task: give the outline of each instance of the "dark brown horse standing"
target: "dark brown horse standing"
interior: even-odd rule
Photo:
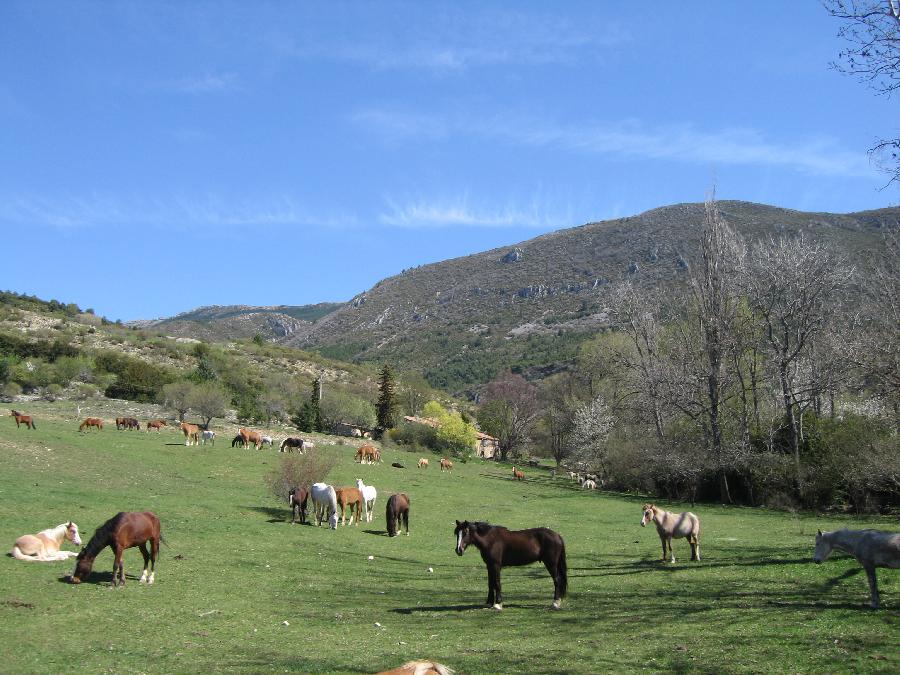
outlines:
[[[34,429],[36,428],[33,419],[30,415],[25,415],[15,410],[11,410],[11,414],[15,419],[18,429],[21,424],[25,424],[27,428]]]
[[[405,527],[407,536],[409,536],[409,527],[408,523],[410,502],[408,496],[404,493],[397,493],[388,498],[386,509],[387,532],[390,537],[398,536],[400,528]]]
[[[292,488],[289,493],[289,503],[292,509],[292,524],[296,522],[296,517],[298,510],[300,515],[300,524],[306,524],[307,508],[309,493],[308,487],[302,486]]]
[[[456,521],[455,535],[456,539],[456,553],[461,557],[467,546],[473,544],[478,548],[487,567],[489,591],[486,604],[496,610],[502,610],[502,600],[500,574],[503,566],[519,566],[539,561],[543,562],[554,581],[554,600],[550,608],[560,610],[561,600],[567,593],[567,569],[564,541],[558,533],[547,528],[535,528],[515,531],[481,522]]]
[[[155,566],[161,538],[160,529],[160,521],[153,512],[119,512],[96,530],[93,536],[78,556],[75,570],[69,578],[70,582],[76,584],[85,580],[90,575],[95,558],[108,545],[114,553],[113,586],[125,585],[125,577],[123,563],[123,554],[125,549],[137,546],[140,550],[144,559],[144,567],[140,583],[154,584]],[[148,540],[150,544],[150,551],[146,550]],[[150,568],[148,579],[148,564]]]

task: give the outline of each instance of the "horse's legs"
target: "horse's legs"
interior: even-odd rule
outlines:
[[[689,541],[691,545],[691,552],[692,550],[691,559],[693,561],[700,561],[699,540],[696,534],[690,536]]]
[[[119,585],[119,580],[121,580],[121,586],[125,585],[123,558],[124,549],[120,548],[118,545],[114,545],[113,549],[114,553],[113,582],[113,586],[116,587]]]
[[[561,575],[559,569],[559,559],[546,559],[543,562],[554,583],[554,600],[551,606],[552,609],[560,609],[561,603]]]
[[[150,560],[150,556],[146,546],[146,541],[138,546],[144,560],[144,566],[142,574],[139,583],[144,583],[147,581],[149,560]]]
[[[488,564],[487,568],[488,574],[488,595],[486,601],[486,606],[491,607],[495,605],[495,587],[496,589],[495,576],[496,572],[494,567]]]
[[[879,595],[877,587],[876,571],[874,565],[863,566],[867,574],[871,596],[871,607],[876,610],[879,606]]]
[[[662,557],[661,559],[664,563],[667,559],[666,539],[664,534],[660,534],[660,538],[662,547]]]
[[[672,537],[668,535],[667,540],[668,551],[670,558],[670,562],[674,564],[675,560],[674,551],[672,545]]]
[[[406,531],[406,536],[409,536],[409,528],[408,519],[409,515],[408,510],[402,513],[403,524],[404,524]]]
[[[494,574],[494,585],[495,589],[494,594],[494,600],[493,609],[502,610],[501,578],[501,566],[499,563],[495,565],[496,568]]]
[[[151,570],[147,585],[153,585],[155,578],[155,563],[158,557],[160,538],[158,537],[151,538],[150,556]]]

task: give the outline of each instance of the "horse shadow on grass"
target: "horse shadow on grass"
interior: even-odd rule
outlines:
[[[267,515],[271,518],[266,522],[273,523],[283,523],[290,524],[290,511],[284,508],[269,507],[255,505],[251,506],[245,506],[241,507]]]
[[[112,585],[113,579],[113,575],[112,571],[92,571],[90,575],[81,581],[81,584],[100,585],[108,584]],[[66,574],[56,580],[61,583],[70,584],[70,575]],[[136,584],[141,577],[127,573],[125,574],[126,580],[132,579]]]

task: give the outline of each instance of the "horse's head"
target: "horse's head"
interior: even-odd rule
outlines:
[[[471,524],[467,521],[461,522],[457,520],[454,535],[456,539],[456,551],[457,555],[462,556],[466,548],[471,542]]]
[[[830,554],[833,547],[821,530],[818,530],[815,541],[815,547],[813,557],[814,562],[818,564],[824,561]]]
[[[78,527],[75,523],[71,521],[67,523],[67,527],[65,536],[72,544],[79,547],[82,543],[79,533]]]
[[[640,525],[645,527],[647,523],[653,521],[655,517],[655,506],[651,504],[645,504],[642,506],[643,516]]]
[[[84,550],[77,556],[76,567],[73,573],[68,577],[68,581],[73,584],[79,584],[89,576],[92,570],[93,558],[84,555]]]

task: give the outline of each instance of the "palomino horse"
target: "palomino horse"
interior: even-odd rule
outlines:
[[[200,431],[200,427],[197,425],[185,422],[181,422],[180,427],[185,439],[185,446],[199,445]]]
[[[355,461],[362,463],[375,463],[380,461],[380,451],[374,446],[366,444],[358,448],[358,449],[355,455]]]
[[[292,524],[296,523],[296,517],[299,510],[300,523],[305,525],[307,513],[307,505],[309,496],[309,492],[308,488],[302,486],[292,488],[289,493],[289,504],[292,510]]]
[[[315,447],[313,443],[298,437],[289,437],[284,439],[280,445],[279,452],[284,452],[286,451],[293,452],[294,448],[298,448],[300,453],[301,454],[311,447]]]
[[[10,554],[14,559],[32,561],[51,561],[64,560],[78,555],[77,552],[59,550],[66,539],[76,546],[81,546],[81,541],[77,525],[70,521],[51,528],[41,531],[34,535],[27,534],[20,537],[16,540]]]
[[[77,584],[87,579],[91,572],[95,557],[108,545],[114,552],[113,586],[125,585],[123,554],[126,549],[136,546],[140,549],[144,560],[144,567],[140,583],[154,584],[155,566],[161,538],[160,529],[160,521],[153,512],[119,512],[96,530],[93,536],[78,556],[75,570],[69,578],[69,582]],[[147,549],[148,540],[150,544],[150,553]],[[150,568],[148,579],[148,565]]]
[[[310,493],[315,511],[317,526],[321,526],[323,520],[327,517],[331,529],[336,529],[337,523],[337,505],[336,490],[331,486],[322,482],[311,485]]]
[[[502,611],[501,581],[500,576],[502,567],[524,565],[539,561],[543,562],[554,582],[554,600],[550,608],[560,610],[561,600],[567,593],[567,568],[564,541],[558,533],[547,528],[536,528],[513,531],[501,526],[494,526],[484,522],[456,521],[455,535],[456,539],[456,553],[462,557],[467,545],[475,544],[487,566],[489,590],[486,605]]]
[[[346,519],[346,511],[349,507],[350,515],[349,525],[354,525],[354,510],[356,515],[356,525],[362,520],[364,508],[364,499],[360,490],[355,487],[343,487],[335,489],[336,497],[338,506],[341,512],[341,525],[344,526]]]
[[[405,526],[407,536],[409,536],[409,527],[408,522],[410,502],[408,496],[404,493],[398,493],[391,496],[388,500],[386,508],[387,534],[391,537],[397,536],[402,526]]]
[[[161,418],[156,420],[151,420],[146,423],[146,429],[149,434],[150,428],[155,429],[159,432],[163,426],[167,426],[167,422]]]
[[[202,430],[200,438],[203,445],[209,442],[213,445],[215,445],[216,432],[209,430]]]
[[[426,458],[420,458],[417,463],[417,467],[421,469],[422,468],[423,468],[427,469],[429,465],[429,460]]]
[[[15,419],[17,427],[18,429],[21,424],[25,424],[27,428],[36,429],[32,416],[23,414],[15,410],[11,410],[11,414]]]
[[[871,607],[876,610],[879,606],[879,596],[875,571],[876,567],[900,568],[900,532],[890,532],[871,529],[863,530],[845,530],[829,532],[818,531],[815,541],[814,561],[819,564],[826,559],[834,548],[845,552],[855,557],[867,573],[871,596]]]
[[[445,470],[449,472],[452,472],[453,465],[452,461],[445,458],[440,459],[440,470],[443,471]]]
[[[376,675],[453,675],[455,671],[442,664],[432,661],[415,660],[406,663],[396,668],[386,671],[382,671]]]
[[[690,512],[683,512],[677,515],[663,510],[651,504],[643,504],[642,527],[652,520],[655,524],[662,544],[663,551],[661,560],[665,562],[667,558],[667,551],[670,558],[670,562],[675,563],[675,558],[671,543],[673,538],[686,538],[691,546],[691,561],[700,561],[700,546],[699,542],[700,530],[700,522],[698,517]]]
[[[262,436],[259,432],[246,429],[247,428],[240,428],[239,433],[243,439],[244,447],[248,447],[252,443],[255,447],[255,449],[259,450],[262,444]]]
[[[520,481],[524,480],[525,479],[525,475],[522,471],[517,469],[516,467],[512,467],[513,475],[514,479]]]
[[[366,485],[363,482],[361,478],[356,480],[357,487],[363,496],[365,511],[365,516],[366,522],[372,522],[374,518],[374,508],[377,495],[377,491],[374,486]]]
[[[79,433],[87,428],[89,430],[93,427],[97,428],[98,430],[102,431],[103,427],[103,420],[99,418],[95,418],[89,417],[84,420],[79,427]]]

